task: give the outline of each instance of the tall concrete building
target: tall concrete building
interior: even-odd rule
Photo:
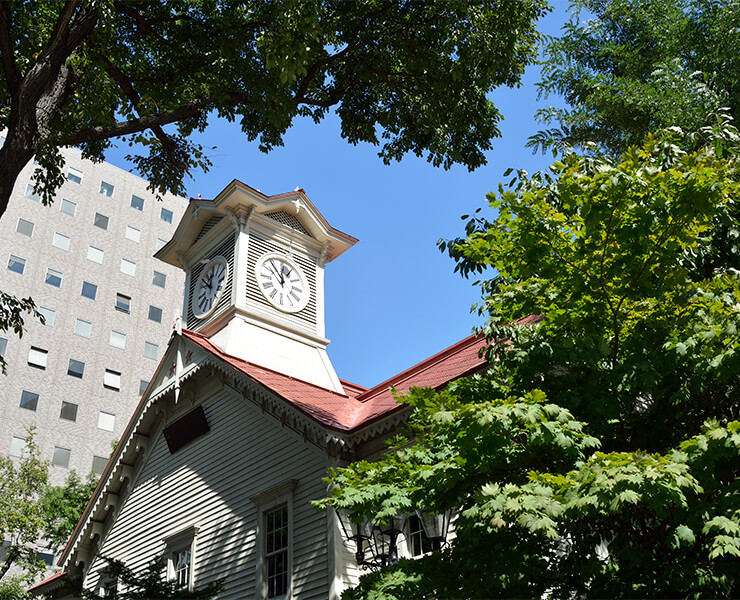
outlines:
[[[112,441],[119,440],[165,349],[175,317],[182,307],[184,272],[152,257],[170,238],[188,203],[182,198],[170,195],[158,202],[144,180],[107,163],[96,164],[83,159],[79,150],[65,149],[66,179],[52,206],[42,206],[31,182],[34,165],[29,164],[18,179],[7,211],[0,220],[0,290],[21,297],[31,296],[45,319],[45,325],[28,316],[22,338],[11,332],[0,332],[0,352],[8,362],[8,374],[0,377],[0,399],[3,419],[0,423],[0,453],[19,457],[23,452],[27,426],[35,425],[42,458],[52,461],[51,482],[60,484],[72,468],[82,475],[102,472],[112,449]]]

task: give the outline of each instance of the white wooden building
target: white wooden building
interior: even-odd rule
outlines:
[[[223,599],[263,598],[334,599],[360,575],[353,549],[346,544],[335,512],[314,510],[309,501],[325,497],[327,468],[379,455],[387,438],[407,416],[406,408],[396,403],[390,386],[402,392],[413,386],[444,387],[449,381],[482,369],[478,340],[469,338],[369,390],[337,378],[327,354],[324,334],[323,279],[325,265],[351,247],[357,240],[329,226],[302,190],[269,197],[235,180],[213,200],[192,200],[172,240],[157,253],[157,257],[186,271],[182,326],[173,332],[168,349],[106,468],[98,486],[60,560],[61,572],[32,590],[53,599],[69,597],[68,584],[99,590],[113,584],[102,579],[103,556],[120,559],[133,569],[143,569],[154,557],[167,556],[168,576],[191,588],[224,578]],[[400,552],[412,552],[402,535]]]

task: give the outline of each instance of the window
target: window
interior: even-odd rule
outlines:
[[[176,452],[183,447],[192,442],[209,431],[209,426],[202,406],[198,406],[193,410],[188,413],[171,424],[162,431],[171,454]]]
[[[27,443],[26,439],[14,436],[13,436],[12,440],[9,455],[15,457],[22,458],[28,455]]]
[[[46,369],[47,365],[48,351],[40,348],[35,347],[31,347],[29,352],[28,363],[31,366],[37,367],[41,369]]]
[[[148,387],[150,382],[146,380],[140,380],[139,395],[140,396],[142,396],[146,391]]]
[[[76,422],[78,406],[77,404],[71,403],[66,401],[62,401],[60,413],[60,419]]]
[[[145,342],[144,349],[144,356],[151,359],[156,360],[158,359],[158,345],[150,342]]]
[[[94,225],[104,230],[108,230],[109,218],[106,216],[96,212],[94,219]]]
[[[131,202],[131,207],[132,207],[140,211],[143,211],[144,201],[145,200],[135,195],[132,195]]]
[[[49,567],[49,568],[53,566],[55,556],[51,553],[45,552],[40,552],[36,554],[37,558]]]
[[[156,247],[156,251],[160,250],[163,247],[167,244],[167,241],[160,238],[157,239]]]
[[[92,467],[91,471],[97,475],[102,474],[108,462],[108,458],[101,456],[94,456],[92,462]]]
[[[60,287],[62,282],[63,274],[60,272],[50,268],[48,268],[46,273],[45,282],[50,285],[56,287]]]
[[[26,188],[25,196],[30,199],[36,202],[41,202],[41,197],[37,192],[34,185],[29,183]]]
[[[160,287],[164,289],[166,286],[166,275],[160,272],[154,271],[153,275],[153,279],[152,281],[153,285]]]
[[[82,379],[84,373],[85,363],[81,361],[74,359],[70,359],[67,374],[74,377]]]
[[[70,237],[56,232],[53,237],[52,246],[65,251],[69,250],[70,241]]]
[[[109,344],[113,347],[118,348],[124,350],[126,343],[126,335],[123,333],[115,331],[111,331]]]
[[[88,250],[87,258],[91,261],[102,265],[104,255],[104,251],[100,249],[90,246]]]
[[[115,308],[120,311],[127,313],[130,313],[131,298],[122,294],[117,293],[116,297],[116,301]]]
[[[4,356],[7,349],[8,339],[3,337],[0,337],[0,356]]]
[[[90,299],[95,300],[97,292],[97,285],[84,281],[83,281],[81,293],[82,296]]]
[[[35,411],[37,410],[39,395],[35,393],[24,390],[21,395],[20,403],[20,407],[28,410]]]
[[[162,309],[156,306],[150,305],[149,310],[148,319],[161,324],[162,316]]]
[[[54,323],[55,319],[55,314],[56,314],[55,310],[40,306],[37,309],[40,314],[44,320],[44,325],[48,327],[52,327]]]
[[[92,323],[85,321],[81,319],[77,318],[76,320],[74,332],[75,334],[85,338],[90,338],[91,335]]]
[[[53,465],[64,468],[68,468],[71,454],[71,451],[72,450],[60,447],[55,447],[53,455],[52,460]]]
[[[104,387],[108,389],[119,391],[121,382],[121,373],[106,369],[104,377]]]
[[[104,181],[101,181],[100,188],[100,194],[108,197],[112,197],[114,190],[114,186]]]
[[[107,412],[100,411],[98,421],[98,428],[106,431],[113,432],[115,424],[115,415]]]
[[[127,226],[125,238],[136,243],[140,243],[140,230],[135,228],[131,226]]]
[[[193,571],[193,557],[195,549],[195,539],[197,532],[197,527],[190,527],[164,540],[165,542],[165,554],[167,557],[167,577],[169,581],[175,582],[178,588],[191,590],[193,585],[192,577]]]
[[[23,274],[25,267],[26,261],[24,258],[18,257],[14,255],[10,255],[8,265],[8,269],[19,274]]]
[[[60,207],[60,212],[67,215],[74,217],[76,212],[76,203],[71,201],[67,199],[62,199]]]
[[[32,236],[34,228],[34,223],[21,218],[19,218],[16,230],[19,233],[30,238]]]
[[[415,513],[408,517],[408,549],[411,556],[416,557],[431,552],[435,549],[435,544],[427,536],[423,528],[421,520]]]
[[[82,180],[83,174],[80,170],[69,166],[67,177],[68,180],[75,183],[80,184]]]
[[[293,491],[297,482],[293,479],[269,489],[251,500],[258,507],[257,534],[257,596],[265,598],[282,598],[290,596],[292,561],[291,525],[293,510]]]
[[[120,269],[121,273],[123,273],[131,276],[135,276],[136,264],[132,261],[125,259],[121,259]]]
[[[167,209],[163,208],[161,208],[160,219],[165,222],[171,224],[173,219],[173,212]]]

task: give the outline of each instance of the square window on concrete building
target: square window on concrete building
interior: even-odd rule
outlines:
[[[109,459],[107,457],[99,456],[94,456],[92,462],[92,470],[91,468],[92,473],[98,475],[102,474],[104,470],[107,465]]]
[[[20,407],[28,410],[35,411],[37,410],[39,395],[36,393],[24,390],[23,389],[21,396],[20,403]]]
[[[45,278],[45,283],[55,287],[61,287],[62,280],[63,276],[62,272],[49,268],[48,267]]]
[[[75,334],[85,338],[90,338],[91,335],[92,323],[83,320],[78,318],[76,320],[74,332]]]
[[[80,184],[82,180],[83,175],[82,171],[79,170],[73,167],[69,167],[67,177],[68,180],[75,183]]]
[[[130,313],[131,301],[130,297],[120,293],[116,293],[116,301],[115,308],[120,311],[127,313]]]
[[[67,374],[70,376],[78,378],[83,378],[85,363],[81,361],[74,359],[69,359],[69,364]]]
[[[67,215],[74,217],[76,213],[76,203],[67,199],[62,199],[60,206],[60,212]]]
[[[140,211],[143,211],[144,201],[145,200],[135,195],[132,195],[131,202],[131,207],[132,207]]]
[[[121,379],[121,373],[107,369],[106,368],[104,376],[104,387],[113,390],[120,391]]]
[[[163,239],[159,238],[157,240],[156,247],[156,251],[158,251],[162,248],[167,244],[167,241]]]
[[[48,352],[47,350],[36,347],[31,347],[29,352],[28,363],[30,365],[42,369],[46,369],[47,366]]]
[[[153,274],[153,279],[152,281],[153,285],[157,286],[164,289],[166,286],[166,274],[160,272],[154,271]]]
[[[4,356],[7,349],[8,339],[3,337],[0,337],[0,356]]]
[[[136,266],[135,262],[125,259],[121,259],[120,269],[121,273],[131,276],[135,276]]]
[[[41,196],[38,194],[34,185],[29,183],[26,188],[25,196],[30,199],[36,202],[41,202]]]
[[[149,308],[148,319],[161,324],[162,318],[162,309],[156,306],[150,305]]]
[[[142,396],[146,391],[148,387],[150,382],[146,380],[140,380],[139,395],[140,396]]]
[[[28,455],[27,444],[27,440],[24,438],[13,436],[11,441],[11,445],[9,454],[13,457],[22,458]]]
[[[78,406],[77,404],[71,403],[66,401],[62,401],[60,413],[60,418],[69,421],[76,422]]]
[[[151,359],[156,360],[158,359],[158,345],[150,342],[145,342],[144,349],[144,356]]]
[[[25,267],[26,261],[24,258],[18,257],[14,255],[10,255],[7,269],[20,274],[23,274]]]
[[[34,223],[21,218],[19,218],[17,225],[16,231],[21,234],[28,237],[32,237],[33,232],[34,228]]]
[[[94,219],[94,225],[104,230],[108,230],[109,218],[106,216],[96,212]]]
[[[97,292],[97,285],[84,281],[83,281],[81,293],[82,296],[90,299],[95,300]]]
[[[71,451],[72,450],[60,447],[55,447],[53,455],[52,460],[53,465],[64,468],[68,468],[71,454]]]
[[[88,250],[87,258],[91,261],[102,265],[104,255],[104,251],[100,249],[90,246]]]
[[[163,208],[161,208],[160,219],[165,222],[171,224],[173,220],[173,212],[167,209]]]
[[[100,411],[98,421],[98,428],[106,431],[113,432],[115,424],[115,415],[107,412]]]
[[[140,243],[140,234],[141,234],[140,230],[131,226],[127,226],[125,238],[136,243]]]
[[[40,306],[36,309],[43,318],[43,324],[48,327],[53,327],[54,324],[56,311],[52,309]],[[41,319],[38,320],[41,321]]]
[[[55,232],[53,238],[52,242],[52,246],[64,251],[68,251],[70,243],[70,237],[57,232]]]
[[[101,181],[100,188],[100,194],[109,197],[113,196],[114,189],[113,185],[104,181]]]
[[[126,335],[123,333],[115,331],[111,331],[109,344],[113,347],[121,349],[125,349],[126,341]]]

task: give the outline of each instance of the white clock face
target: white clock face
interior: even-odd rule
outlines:
[[[308,302],[310,291],[306,279],[298,266],[283,255],[272,253],[264,256],[257,262],[255,271],[258,284],[261,291],[265,297],[273,306],[285,312],[297,312],[303,309]]]
[[[215,308],[222,294],[226,284],[228,276],[228,263],[224,257],[219,256],[210,261],[206,266],[203,271],[196,287],[192,303],[192,310],[195,317],[201,319],[209,315]]]

